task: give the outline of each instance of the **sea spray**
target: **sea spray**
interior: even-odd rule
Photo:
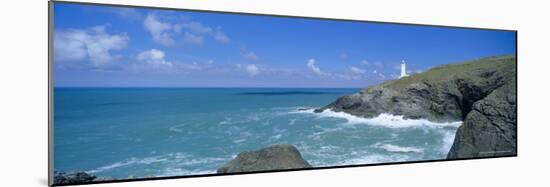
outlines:
[[[315,113],[313,109],[308,109],[306,110],[302,110],[292,111],[292,113],[303,113],[316,115],[320,117],[331,118],[336,118],[345,119],[348,124],[359,124],[376,125],[383,126],[391,128],[404,128],[424,126],[429,127],[453,127],[458,128],[462,123],[462,121],[446,122],[434,122],[424,119],[404,119],[404,116],[399,115],[395,115],[383,113],[373,118],[365,118],[356,116],[343,112],[336,112],[329,109],[319,113]]]
[[[438,123],[423,119],[406,119],[402,116],[387,114],[382,114],[373,118],[364,118],[355,116],[342,112],[337,112],[330,110],[326,110],[320,113],[315,113],[313,108],[298,107],[289,111],[289,115],[305,115],[320,121],[330,121],[339,120],[338,126],[314,125],[314,127],[320,131],[312,132],[308,137],[322,144],[321,146],[302,146],[307,150],[312,152],[306,154],[306,158],[314,159],[311,164],[321,166],[332,166],[342,164],[369,164],[395,162],[444,159],[452,143],[456,129],[463,123],[459,121]],[[331,145],[329,150],[324,149],[327,144],[327,138],[339,134],[361,134],[361,132],[366,132],[361,135],[346,136],[347,140],[356,137],[356,141],[366,142],[363,145],[359,144],[354,148],[344,148]],[[323,159],[330,157],[327,155],[334,155],[329,159]]]

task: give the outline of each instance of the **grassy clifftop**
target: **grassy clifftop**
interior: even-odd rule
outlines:
[[[505,56],[489,57],[460,63],[448,64],[435,67],[425,72],[406,77],[399,79],[387,81],[378,86],[393,88],[400,88],[414,83],[423,82],[438,83],[445,82],[459,78],[468,79],[475,82],[486,81],[483,73],[492,72],[501,72],[507,74],[515,74],[516,57],[511,55]]]

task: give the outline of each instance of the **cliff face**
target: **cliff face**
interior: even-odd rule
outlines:
[[[391,80],[375,86],[362,90],[358,93],[342,97],[330,104],[315,111],[320,112],[328,109],[338,112],[345,112],[357,116],[370,118],[385,113],[404,116],[405,118],[414,119],[422,118],[437,122],[458,121],[464,122],[458,131],[452,148],[447,158],[458,158],[499,155],[504,153],[488,153],[496,151],[509,150],[505,154],[515,155],[516,138],[516,91],[516,65],[514,56],[501,56],[481,59],[463,63],[445,65],[437,67],[425,72],[396,80]]]
[[[483,99],[474,103],[472,110],[466,117],[462,126],[459,127],[452,147],[447,156],[448,159],[497,156],[516,155],[517,127],[517,119],[516,86],[515,82],[501,87],[492,92],[490,95]]]
[[[245,152],[240,153],[237,157],[226,164],[222,167],[217,170],[217,173],[231,173],[240,172],[255,171],[278,170],[286,169],[307,168],[313,167],[306,161],[302,158],[300,153],[294,146],[285,144],[281,144],[279,145],[275,145],[255,151]]]

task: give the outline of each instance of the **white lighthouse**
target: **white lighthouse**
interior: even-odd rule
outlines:
[[[399,77],[400,78],[402,78],[408,76],[406,72],[406,64],[404,60],[402,60],[401,65],[401,73]]]

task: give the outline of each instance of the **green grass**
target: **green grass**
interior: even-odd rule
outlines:
[[[438,66],[429,70],[428,71],[399,79],[386,81],[379,86],[385,87],[403,87],[413,83],[424,82],[428,82],[433,83],[449,81],[457,77],[462,77],[466,79],[473,79],[473,81],[481,81],[479,76],[480,72],[485,72],[493,70],[506,72],[509,73],[515,73],[516,69],[516,57],[511,55],[506,56],[488,57],[460,63],[449,64]]]

